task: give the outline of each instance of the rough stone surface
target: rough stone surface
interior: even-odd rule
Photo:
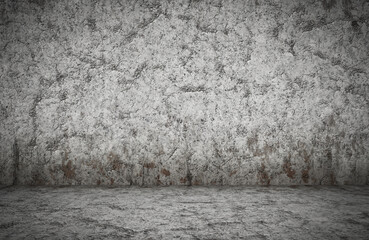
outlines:
[[[169,1],[90,1],[0,0],[0,184],[19,184],[160,185],[319,184],[369,184],[369,2],[364,0],[341,0]]]
[[[264,239],[344,239],[367,240],[369,235],[369,186],[356,187],[318,186],[311,187],[301,186],[293,188],[276,186],[262,187],[163,187],[144,188],[132,187],[113,188],[99,187],[91,188],[77,186],[63,188],[41,187],[13,187],[0,190],[0,239],[7,239]]]

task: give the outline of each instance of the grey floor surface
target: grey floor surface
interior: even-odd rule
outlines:
[[[253,187],[160,187],[149,188],[127,187],[108,188],[100,187],[10,187],[0,188],[0,239],[369,239],[369,186],[315,187],[300,186],[296,187]]]

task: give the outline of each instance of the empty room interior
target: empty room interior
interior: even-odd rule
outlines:
[[[226,0],[0,0],[0,239],[337,239],[369,239],[369,0]]]

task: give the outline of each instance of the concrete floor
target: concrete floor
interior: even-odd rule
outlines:
[[[0,239],[128,239],[233,239],[237,238],[250,239],[369,239],[369,186],[315,187],[298,186],[300,187],[182,187],[142,188],[134,187],[114,188],[92,187],[8,187],[0,189]]]

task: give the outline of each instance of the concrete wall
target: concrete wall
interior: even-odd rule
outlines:
[[[316,0],[194,1],[50,1],[42,0],[22,1],[0,0],[0,122],[0,184],[9,184],[173,185],[298,184],[369,184],[369,2],[362,0]]]

